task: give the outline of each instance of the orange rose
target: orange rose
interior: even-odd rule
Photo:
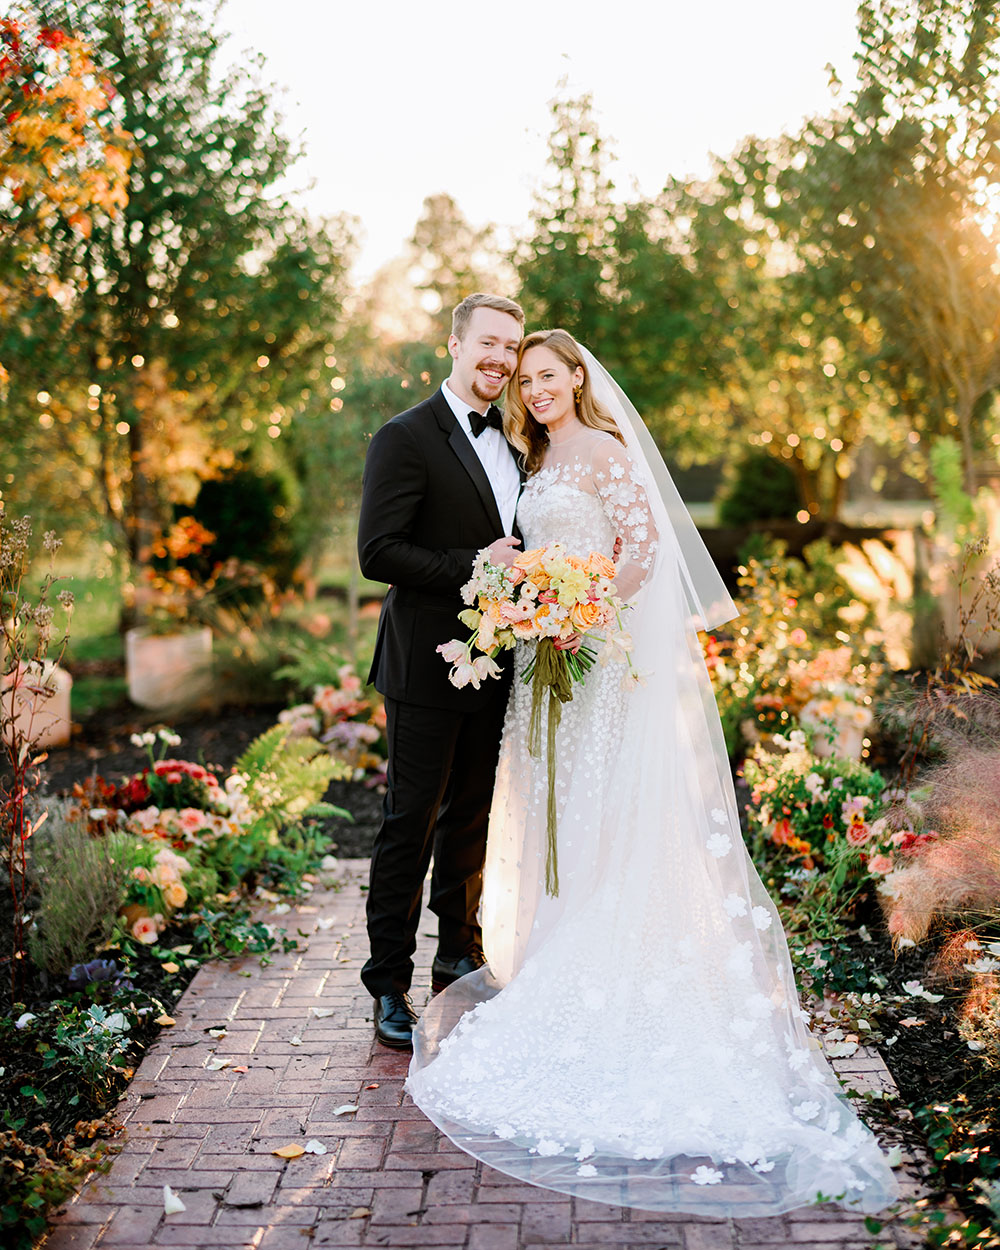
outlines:
[[[539,566],[547,550],[543,547],[529,550],[519,554],[514,562],[513,567],[527,573],[529,573]]]
[[[581,557],[574,555],[567,555],[565,558],[566,562],[572,569],[583,570],[586,568],[586,563]]]
[[[587,571],[593,575],[601,576],[610,579],[614,579],[617,569],[613,562],[606,556],[598,552],[591,552],[587,559],[586,566]]]
[[[166,903],[172,908],[179,908],[185,903],[188,897],[188,893],[185,887],[181,882],[177,881],[166,886],[163,890],[163,896]]]
[[[601,605],[589,602],[574,604],[570,611],[570,620],[576,630],[581,633],[593,628],[600,622],[602,615]]]

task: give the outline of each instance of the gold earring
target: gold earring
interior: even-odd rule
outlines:
[[[578,385],[573,388],[573,392],[575,401],[578,405],[581,401],[582,397],[582,385]]]

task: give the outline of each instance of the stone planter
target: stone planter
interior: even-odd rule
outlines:
[[[822,725],[814,737],[811,749],[813,754],[819,758],[835,758],[860,760],[864,744],[865,730],[854,725],[837,726],[836,735],[831,743]]]
[[[210,690],[212,675],[212,634],[208,627],[165,635],[153,634],[140,629],[127,630],[125,637],[126,675],[130,699],[139,706],[150,709],[172,708],[195,702]]]
[[[4,726],[4,740],[9,743],[22,734],[25,741],[33,741],[38,748],[45,749],[67,745],[71,735],[70,698],[72,679],[69,673],[51,661],[27,664],[15,688],[13,674],[7,674],[3,679],[0,689]]]

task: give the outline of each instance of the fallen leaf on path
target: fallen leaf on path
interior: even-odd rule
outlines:
[[[219,1058],[217,1057],[210,1060],[206,1065],[207,1070],[214,1071],[220,1070],[230,1065],[232,1059],[226,1058]]]
[[[221,1026],[217,1028],[209,1028],[207,1031],[210,1036],[216,1039],[221,1039],[227,1037],[227,1030]]]
[[[289,1144],[272,1151],[273,1155],[287,1159],[293,1159],[302,1156],[305,1152],[304,1147],[298,1144]]]
[[[309,1009],[311,1014],[318,1018],[325,1018],[335,1014],[335,1009],[328,1008],[313,1007]]]
[[[245,1074],[249,1072],[249,1067],[241,1065],[232,1068],[233,1072],[241,1074]]]
[[[168,1027],[176,1024],[176,1020],[172,1017],[166,1014],[162,1014],[156,1018],[154,1022],[162,1027]]]
[[[379,1088],[379,1082],[369,1084],[364,1088],[367,1090],[373,1090]]]
[[[295,1036],[289,1039],[289,1044],[296,1047],[302,1045],[302,1040],[300,1036]]]
[[[177,973],[180,969],[179,965],[171,961],[160,964],[163,971],[169,974]]]
[[[358,1111],[358,1106],[354,1104],[344,1104],[335,1109],[333,1113],[336,1116]]]
[[[371,1208],[367,1207],[356,1207],[347,1218],[350,1219],[359,1219],[367,1217],[371,1214]]]

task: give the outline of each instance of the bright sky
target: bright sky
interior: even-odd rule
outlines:
[[[280,103],[290,135],[302,134],[307,153],[297,170],[308,207],[318,215],[347,211],[362,220],[363,246],[357,276],[364,278],[403,249],[428,194],[449,192],[472,224],[520,228],[527,220],[534,190],[544,181],[550,102],[564,76],[572,93],[591,91],[600,127],[619,159],[613,173],[621,193],[656,194],[668,175],[703,174],[709,152],[728,153],[749,133],[773,135],[832,105],[825,66],[831,62],[848,86],[853,82],[855,0],[570,0],[512,5],[473,5],[394,0],[226,0],[219,22],[232,32],[230,56],[247,49],[265,53],[268,79],[287,91]]]

